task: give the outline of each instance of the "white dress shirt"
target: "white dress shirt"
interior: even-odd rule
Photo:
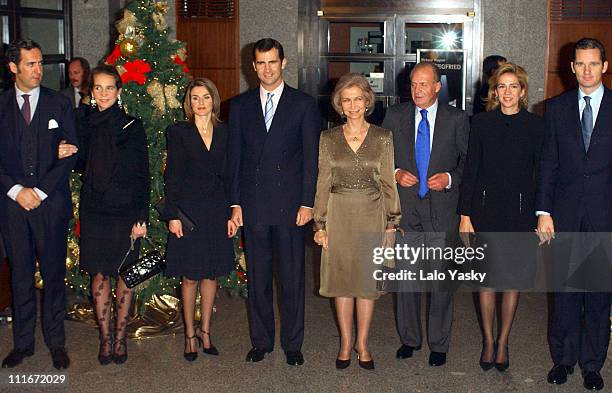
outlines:
[[[421,108],[415,105],[415,146],[418,134],[418,129],[422,116],[420,112],[423,109],[427,109],[427,118],[429,125],[430,134],[429,138],[430,148],[430,154],[432,149],[434,136],[435,124],[438,106],[438,100],[436,100],[431,106],[427,108]],[[450,189],[452,184],[452,178],[449,172],[445,172],[448,176],[449,182],[446,189]]]
[[[276,110],[281,96],[284,88],[284,82],[281,83],[277,88],[272,91],[268,91],[260,85],[260,97],[262,109],[262,112],[265,118],[265,110],[267,98],[267,94],[270,93],[274,94],[272,97],[273,108],[272,111],[272,120]]]

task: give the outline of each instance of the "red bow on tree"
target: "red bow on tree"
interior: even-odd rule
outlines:
[[[182,60],[179,55],[175,55],[173,58],[173,62],[178,65],[181,66],[184,73],[188,73],[189,71],[187,64],[187,62]]]
[[[132,62],[127,62],[123,65],[126,70],[121,76],[123,84],[133,81],[142,86],[146,81],[146,77],[145,73],[151,72],[151,68],[149,64],[142,60],[136,60]]]
[[[116,61],[122,56],[119,45],[115,45],[115,46],[112,52],[106,59],[106,63],[112,65],[114,65]]]

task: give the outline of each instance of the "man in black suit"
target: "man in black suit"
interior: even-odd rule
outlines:
[[[302,365],[304,360],[301,351],[304,334],[304,225],[311,220],[318,168],[318,143],[320,131],[320,116],[314,99],[283,82],[282,71],[286,65],[282,44],[267,37],[256,42],[253,49],[253,67],[260,81],[260,86],[239,96],[232,101],[229,124],[228,171],[233,222],[240,227],[244,223],[245,248],[248,266],[249,314],[252,347],[245,360],[257,362],[274,349],[275,331],[273,304],[273,257],[276,253],[281,312],[281,343],[289,365]]]
[[[399,242],[406,242],[409,246],[446,247],[458,231],[459,217],[456,213],[458,201],[458,192],[467,151],[469,128],[467,117],[463,111],[447,105],[438,105],[438,95],[441,88],[439,71],[435,63],[421,62],[415,66],[410,75],[412,102],[398,104],[388,109],[382,127],[393,131],[395,156],[396,177],[402,210],[402,227],[407,232]],[[451,334],[452,312],[452,291],[441,283],[431,294],[428,321],[428,343],[431,351],[429,361],[430,366],[440,366],[445,364]],[[397,358],[404,359],[413,356],[413,351],[420,348],[422,343],[421,322],[421,287],[401,287],[397,295],[397,326],[402,344],[396,354]],[[412,267],[423,268],[430,262],[419,260]]]
[[[37,259],[44,282],[42,309],[42,324],[44,339],[51,353],[54,367],[60,369],[69,367],[69,359],[64,348],[65,290],[64,285],[68,222],[72,215],[72,207],[68,179],[77,156],[58,160],[58,145],[62,139],[74,145],[77,141],[72,109],[69,100],[59,93],[41,86],[43,71],[43,57],[40,45],[30,40],[19,40],[12,43],[6,52],[11,72],[15,74],[15,86],[0,95],[0,211],[0,230],[4,239],[11,272],[11,283],[13,299],[13,330],[14,348],[1,364],[4,369],[18,366],[25,357],[33,355],[36,323],[36,294],[34,282],[35,264]]]
[[[545,116],[546,130],[538,180],[538,190],[536,198],[538,225],[537,231],[542,243],[551,241],[555,233],[612,232],[612,211],[610,199],[612,192],[612,109],[612,91],[602,84],[602,74],[606,72],[608,66],[603,45],[595,39],[583,38],[575,44],[571,66],[580,87],[567,92],[547,102]],[[554,364],[548,375],[548,381],[553,384],[564,384],[578,361],[583,369],[584,388],[600,390],[605,386],[599,372],[606,360],[610,333],[610,294],[606,292],[555,292],[549,336],[549,343]],[[596,275],[602,275],[606,272],[598,271]],[[562,261],[556,260],[556,266]]]

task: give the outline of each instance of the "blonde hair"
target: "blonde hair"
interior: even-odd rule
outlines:
[[[343,115],[343,112],[341,104],[341,92],[347,88],[356,87],[360,88],[364,94],[366,102],[366,107],[365,116],[369,116],[373,112],[374,108],[375,95],[367,79],[362,75],[358,73],[347,73],[339,79],[332,94],[332,98],[331,102],[334,109],[338,114]]]
[[[218,90],[213,82],[206,78],[195,78],[188,83],[183,101],[183,109],[188,120],[192,122],[196,121],[193,109],[191,105],[191,91],[196,87],[205,87],[211,95],[213,103],[213,107],[211,115],[213,126],[216,126],[220,121],[220,98]]]
[[[528,75],[524,69],[520,66],[510,62],[506,62],[499,66],[499,67],[488,80],[489,88],[486,101],[486,111],[490,111],[495,109],[500,106],[496,93],[497,85],[500,79],[503,74],[510,73],[516,76],[521,87],[524,92],[524,96],[520,98],[519,105],[524,108],[528,108]]]

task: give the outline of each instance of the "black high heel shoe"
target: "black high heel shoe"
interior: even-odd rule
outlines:
[[[199,344],[202,348],[204,353],[209,355],[218,356],[219,352],[216,348],[211,342],[210,333],[203,330],[197,327],[196,332],[196,336],[198,340]],[[204,347],[203,340],[198,333],[199,332],[209,336],[210,345],[208,348]]]
[[[190,352],[184,352],[184,359],[190,362],[192,362],[196,360],[198,355],[197,350],[196,351]],[[191,340],[197,339],[196,338],[195,334],[194,336],[188,337],[186,335],[185,340],[186,346],[188,346],[190,350],[191,348]]]
[[[506,361],[502,363],[495,362],[495,367],[498,371],[502,372],[508,369],[509,367],[509,354],[508,347],[506,344],[505,348],[506,352]]]
[[[100,335],[100,344],[98,358],[100,365],[106,365],[110,364],[113,360],[113,346],[112,337],[109,333],[109,335],[105,337]],[[110,347],[110,350],[106,351],[104,349]]]
[[[496,344],[494,344],[492,357],[490,362],[486,362],[483,360],[485,351],[485,345],[483,342],[479,364],[481,368],[483,371],[487,371],[493,368],[495,364],[494,362],[496,354]]]
[[[373,359],[371,359],[367,361],[363,361],[360,359],[360,355],[356,348],[355,351],[357,354],[358,363],[361,368],[368,370],[374,370],[375,368],[374,362]]]
[[[126,362],[128,357],[126,337],[114,341],[114,345],[113,358],[114,363],[118,365],[122,364]],[[117,352],[121,352],[121,348],[123,348],[123,354]]]

